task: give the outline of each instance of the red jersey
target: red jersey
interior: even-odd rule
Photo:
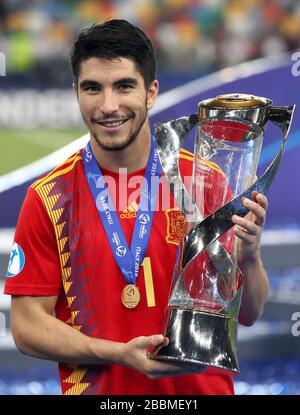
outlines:
[[[186,232],[186,223],[182,212],[178,209],[163,176],[160,188],[149,241],[145,257],[140,269],[136,284],[141,294],[141,301],[135,309],[126,309],[121,301],[121,293],[126,283],[116,263],[108,240],[85,176],[81,150],[60,166],[44,177],[36,181],[29,189],[20,213],[15,238],[16,245],[24,254],[24,263],[19,264],[19,272],[8,273],[5,288],[5,294],[40,296],[58,296],[55,312],[57,318],[89,336],[119,342],[127,342],[136,336],[147,336],[161,332],[164,311],[167,306],[178,244]],[[71,365],[59,363],[62,394],[233,394],[233,383],[230,375],[193,374],[152,380],[135,370],[118,365]],[[144,169],[127,176],[127,185],[130,198],[128,207],[118,211],[120,222],[129,247],[130,245],[139,198],[137,189],[130,188],[129,183],[136,175],[144,175]],[[181,176],[191,176],[193,155],[183,149],[180,155]],[[119,174],[102,169],[103,175],[112,177],[119,183]],[[206,166],[215,173],[211,176],[219,178],[221,172],[211,163]],[[214,200],[213,190],[208,186],[206,200]],[[163,209],[166,194],[170,200],[170,205]],[[117,207],[120,200],[114,200]]]

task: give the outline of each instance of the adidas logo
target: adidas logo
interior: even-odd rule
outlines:
[[[134,201],[121,213],[120,217],[123,219],[127,219],[136,218],[136,213],[138,209],[138,206],[136,202]]]

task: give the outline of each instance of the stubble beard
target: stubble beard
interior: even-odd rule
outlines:
[[[96,132],[91,129],[90,131],[97,144],[102,150],[109,151],[121,151],[128,147],[135,140],[139,134],[146,120],[148,113],[148,112],[145,108],[145,112],[144,117],[140,124],[135,131],[129,132],[128,136],[126,137],[124,141],[117,143],[112,141],[112,143],[108,145],[104,143]]]

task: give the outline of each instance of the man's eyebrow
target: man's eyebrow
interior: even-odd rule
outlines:
[[[129,77],[125,77],[120,79],[119,79],[112,84],[115,86],[117,86],[125,84],[129,84],[130,85],[135,86],[139,83],[138,82],[135,78]],[[93,80],[89,80],[87,79],[82,81],[81,81],[79,85],[80,88],[83,89],[87,87],[99,87],[102,85],[98,82]]]
[[[134,78],[128,77],[124,77],[126,78],[122,78],[114,82],[114,86],[116,86],[124,84],[129,84],[134,86],[138,84],[138,81]]]

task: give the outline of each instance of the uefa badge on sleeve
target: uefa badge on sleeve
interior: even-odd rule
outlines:
[[[7,277],[13,277],[17,275],[21,272],[24,267],[25,263],[25,255],[21,247],[15,242],[14,242],[11,250],[8,267],[7,272]]]

